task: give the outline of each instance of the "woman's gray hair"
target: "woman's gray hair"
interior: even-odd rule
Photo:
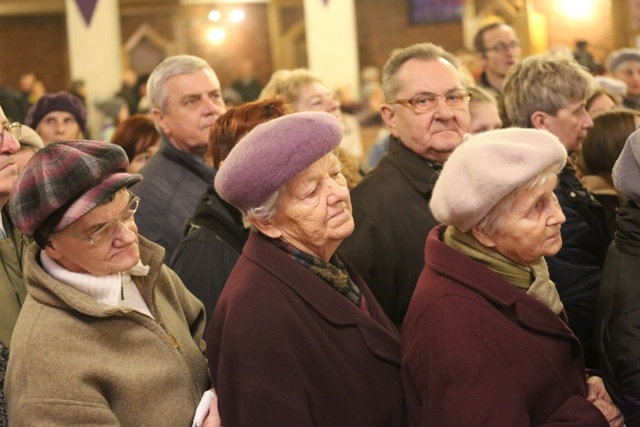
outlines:
[[[172,77],[184,74],[192,74],[202,70],[209,70],[215,77],[215,73],[208,63],[204,59],[191,55],[177,55],[166,58],[152,72],[147,82],[147,95],[151,108],[157,108],[164,112],[166,107],[166,101],[168,94],[164,89],[165,82]]]
[[[539,174],[523,184],[517,187],[501,200],[480,220],[476,226],[477,230],[484,234],[492,234],[503,229],[505,221],[506,215],[512,208],[515,201],[518,196],[522,191],[531,189],[545,184],[550,180],[557,176],[556,166],[551,166],[543,171]]]
[[[250,208],[244,213],[242,218],[244,227],[249,229],[251,226],[251,220],[268,221],[273,217],[276,212],[281,195],[284,194],[284,185],[274,192],[269,196],[258,206]]]

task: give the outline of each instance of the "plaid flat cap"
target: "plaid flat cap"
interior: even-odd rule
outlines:
[[[16,226],[28,237],[33,237],[36,232],[45,237],[52,233],[63,230],[89,212],[101,202],[121,188],[129,187],[141,181],[142,175],[125,173],[129,162],[124,150],[118,145],[101,141],[78,140],[51,144],[36,152],[25,168],[11,192],[9,202],[10,214]]]

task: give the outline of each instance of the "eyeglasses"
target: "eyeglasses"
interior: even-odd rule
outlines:
[[[493,46],[489,48],[486,48],[485,51],[495,51],[499,53],[504,53],[511,49],[515,50],[520,48],[521,47],[521,43],[517,41],[513,41],[509,43],[506,43],[500,42]]]
[[[409,99],[398,99],[391,102],[391,104],[401,104],[410,108],[416,113],[424,113],[432,111],[437,108],[438,101],[442,99],[451,109],[459,109],[464,107],[468,104],[472,94],[467,89],[457,89],[448,92],[443,95],[438,95],[433,93],[427,92],[420,93]]]
[[[2,127],[0,134],[0,148],[4,142],[5,132],[9,133],[10,134],[17,140],[21,135],[21,129],[22,125],[18,122],[14,122],[3,126]]]
[[[138,209],[140,198],[128,190],[130,197],[129,202],[125,209],[121,213],[120,217],[112,220],[103,225],[89,236],[85,236],[61,231],[56,234],[62,234],[89,242],[96,246],[105,241],[108,237],[112,237],[115,233],[120,223],[124,224],[133,219],[133,216]]]

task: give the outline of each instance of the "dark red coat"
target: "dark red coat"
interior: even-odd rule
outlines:
[[[366,285],[353,269],[347,265],[350,275],[367,300],[370,317],[329,285],[260,235],[252,232],[240,257],[225,286],[208,328],[207,344],[210,372],[219,395],[222,421],[225,426],[320,426],[335,427],[406,426],[406,413],[400,374],[400,341],[398,333],[381,309]]]
[[[414,426],[462,427],[475,426],[609,426],[605,418],[596,407],[586,400],[586,377],[580,343],[567,326],[564,312],[560,316],[486,267],[444,244],[440,239],[445,227],[440,225],[429,234],[425,250],[425,267],[416,287],[403,327],[403,379],[409,411],[410,424]]]

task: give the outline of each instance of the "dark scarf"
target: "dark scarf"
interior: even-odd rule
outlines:
[[[301,250],[279,239],[275,239],[264,236],[269,240],[277,247],[284,251],[292,259],[308,269],[317,276],[327,283],[363,311],[368,312],[366,300],[361,294],[360,290],[356,284],[351,280],[345,266],[336,254],[332,255],[328,263]]]

